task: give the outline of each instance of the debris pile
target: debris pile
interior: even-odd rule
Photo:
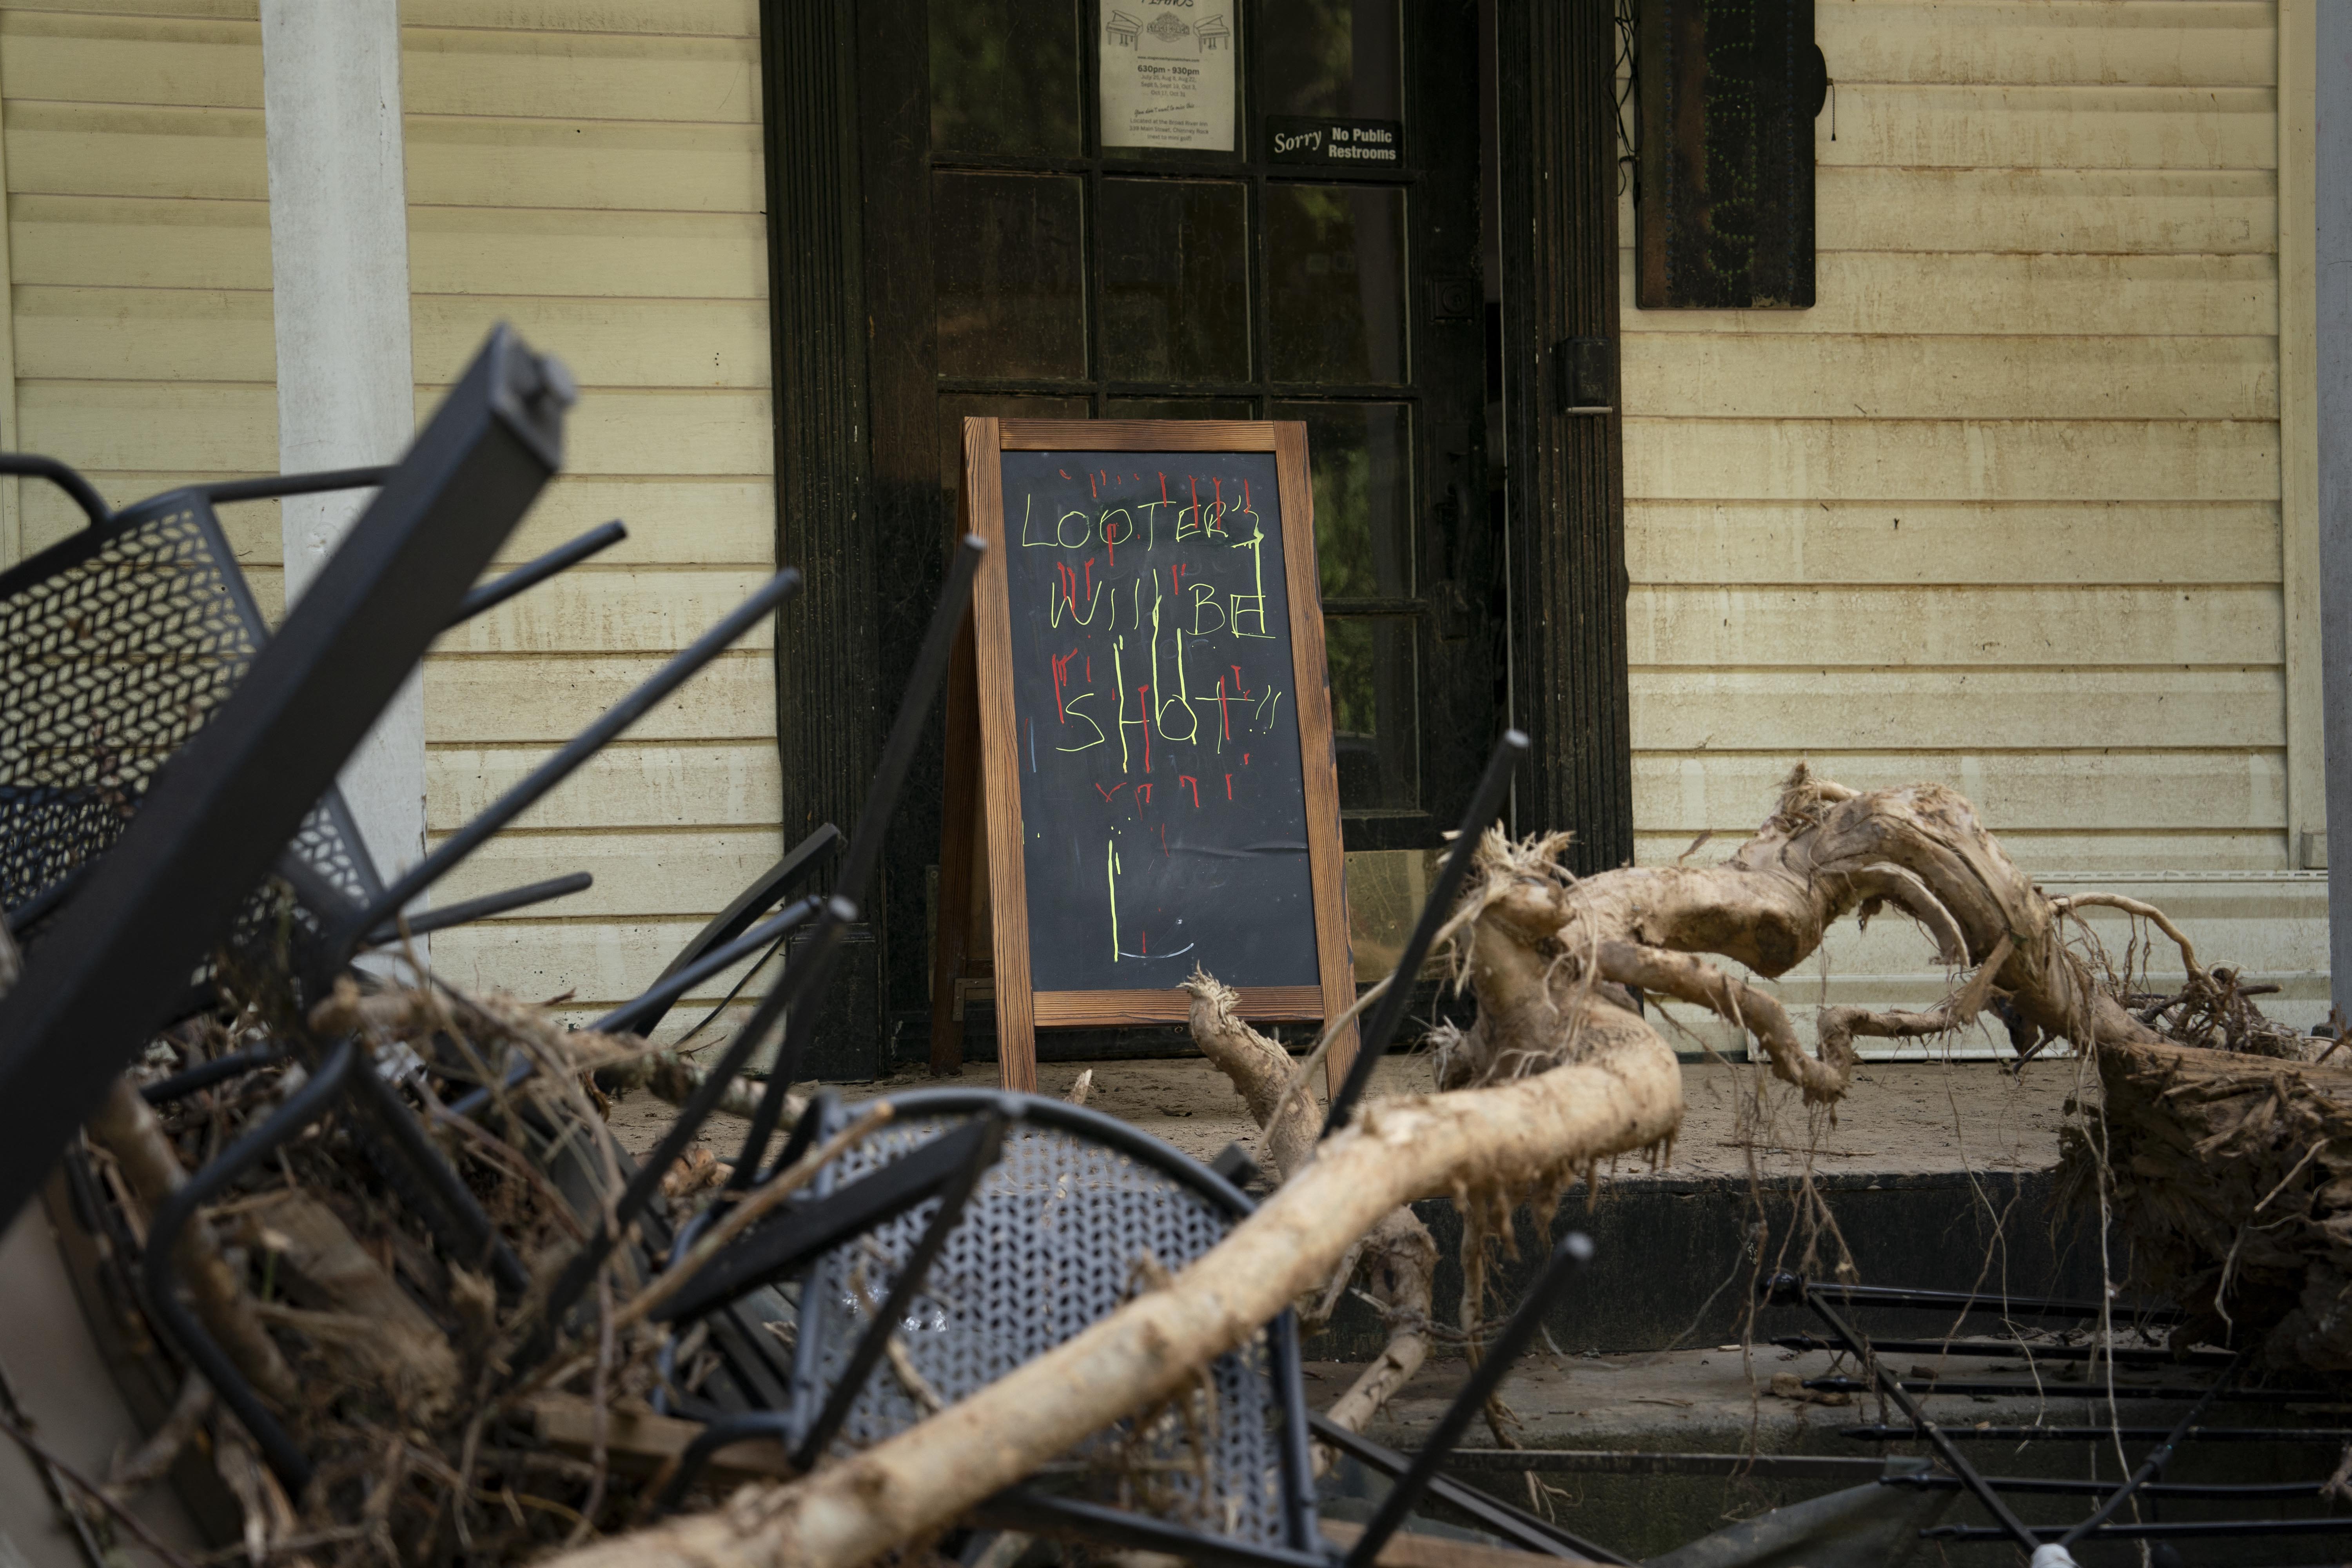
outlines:
[[[247,1562],[303,1560],[320,1568],[462,1558],[478,1563],[521,1562],[646,1517],[646,1503],[694,1427],[652,1414],[663,1331],[645,1317],[658,1247],[621,1247],[575,1321],[543,1328],[549,1287],[625,1181],[619,1154],[603,1129],[602,1078],[682,1098],[699,1079],[691,1065],[638,1042],[562,1029],[541,1009],[511,1000],[344,980],[301,1020],[282,988],[224,989],[222,1007],[173,1028],[113,1090],[71,1157],[102,1205],[102,1230],[135,1254],[160,1204],[302,1087],[307,1068],[276,1042],[357,1037],[463,1180],[525,1272],[522,1289],[502,1289],[480,1259],[452,1258],[387,1179],[352,1111],[337,1112],[279,1148],[183,1233],[175,1271],[200,1321],[316,1467],[301,1495],[290,1495],[247,1434],[190,1372],[173,1420],[110,1479],[117,1500],[162,1478],[182,1447],[194,1444],[242,1510]],[[705,1152],[667,1173],[668,1221],[700,1205],[727,1172]],[[520,1058],[539,1069],[478,1121],[448,1112],[444,1098],[499,1076]],[[141,1089],[239,1056],[274,1059],[152,1107]],[[722,1462],[702,1485],[706,1500],[743,1478],[741,1468]]]
[[[1476,1022],[1434,1034],[1437,1090],[1375,1101],[1327,1138],[1303,1064],[1238,1017],[1234,993],[1204,973],[1188,982],[1192,1034],[1259,1122],[1273,1195],[1188,1268],[1143,1282],[1125,1306],[929,1420],[796,1477],[772,1442],[727,1448],[688,1503],[765,1477],[719,1509],[658,1519],[652,1505],[697,1428],[656,1414],[661,1379],[695,1380],[701,1347],[656,1325],[653,1307],[705,1260],[890,1114],[882,1104],[814,1148],[672,1260],[670,1229],[727,1180],[725,1167],[693,1160],[667,1173],[667,1209],[600,1269],[578,1310],[549,1311],[550,1290],[629,1179],[602,1121],[605,1089],[643,1084],[675,1100],[702,1086],[691,1066],[635,1041],[560,1030],[536,1007],[347,978],[306,1013],[268,985],[229,991],[225,1010],[176,1029],[111,1097],[76,1155],[132,1251],[160,1203],[300,1088],[309,1047],[152,1108],[142,1086],[279,1042],[355,1038],[454,1166],[521,1267],[519,1285],[436,1241],[339,1112],[257,1165],[184,1235],[177,1271],[205,1324],[316,1461],[316,1479],[291,1497],[194,1379],[159,1444],[196,1443],[243,1508],[251,1562],[298,1554],[322,1568],[442,1559],[514,1563],[568,1548],[570,1568],[731,1563],[752,1568],[862,1563],[938,1534],[1123,1416],[1179,1406],[1200,1371],[1294,1305],[1312,1322],[1360,1286],[1389,1317],[1390,1346],[1328,1415],[1359,1429],[1429,1356],[1435,1246],[1407,1204],[1449,1195],[1465,1214],[1464,1340],[1480,1342],[1485,1260],[1524,1203],[1542,1220],[1614,1155],[1668,1156],[1683,1114],[1680,1068],[1657,1023],[1662,1000],[1703,1007],[1750,1036],[1773,1073],[1823,1106],[1844,1095],[1857,1037],[1937,1035],[1996,1010],[2025,1052],[2063,1038],[2095,1060],[2105,1105],[2078,1144],[2084,1184],[2120,1207],[2145,1279],[2192,1308],[2191,1340],[2267,1338],[2273,1354],[2313,1367],[2352,1370],[2352,1073],[2289,1060],[2304,1042],[2263,1017],[2230,971],[2206,969],[2158,910],[2126,906],[2179,942],[2189,979],[2179,993],[2150,993],[2113,973],[2075,912],[2112,898],[2043,896],[1954,793],[1931,784],[1861,795],[1798,768],[1761,831],[1720,865],[1628,868],[1578,879],[1559,866],[1563,837],[1481,839],[1471,883],[1444,929]],[[1807,959],[1838,919],[1895,910],[1921,926],[1954,975],[1951,994],[1925,1013],[1823,1009],[1818,1052],[1806,1051],[1780,1001],[1706,954],[1775,978]],[[475,1119],[444,1102],[521,1059],[537,1070]],[[118,1479],[130,1487],[169,1464],[142,1450]]]

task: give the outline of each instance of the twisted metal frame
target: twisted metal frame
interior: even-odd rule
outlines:
[[[2029,1345],[2013,1329],[1974,1342],[1870,1339],[1842,1308],[1926,1310],[2012,1319],[2098,1321],[2111,1310],[2095,1302],[1825,1283],[1782,1272],[1766,1279],[1759,1289],[1767,1302],[1807,1307],[1830,1332],[1826,1342],[1806,1335],[1782,1335],[1774,1342],[1797,1350],[1836,1349],[1854,1357],[1868,1373],[1866,1382],[1838,1375],[1805,1380],[1806,1388],[1838,1393],[1875,1387],[1905,1421],[1843,1428],[1842,1436],[1866,1442],[1924,1440],[1934,1449],[1944,1471],[1885,1477],[1881,1484],[1925,1489],[1967,1489],[1993,1517],[1992,1526],[1940,1524],[1921,1531],[1922,1539],[1969,1542],[2009,1540],[2029,1554],[2052,1543],[2069,1550],[2082,1542],[2284,1536],[2352,1531],[2352,1521],[2326,1518],[2114,1523],[2115,1515],[2136,1497],[2251,1500],[2317,1497],[2326,1477],[2284,1483],[2179,1484],[2160,1479],[2181,1447],[2192,1442],[2337,1443],[2352,1438],[2352,1428],[2210,1426],[2204,1418],[2216,1404],[2283,1402],[2299,1394],[2332,1400],[2323,1390],[2234,1390],[2232,1384],[2248,1365],[2247,1352],[2137,1351],[2129,1347]],[[1897,1377],[1881,1353],[1937,1352],[2078,1360],[2105,1358],[2120,1364],[2211,1370],[2214,1378],[2201,1386],[2140,1385],[2127,1391],[2135,1401],[2188,1404],[2189,1408],[2168,1426],[2006,1426],[1939,1424],[1919,1401],[1924,1394],[2034,1393],[2031,1384]],[[2140,1462],[2123,1481],[1989,1476],[1970,1463],[1961,1445],[1970,1441],[2036,1442],[2151,1443]],[[2009,1496],[2089,1495],[2102,1499],[2091,1513],[2071,1525],[2031,1526],[2017,1516]],[[2184,1317],[2177,1309],[2150,1308],[2133,1314],[2146,1324],[2179,1323]]]

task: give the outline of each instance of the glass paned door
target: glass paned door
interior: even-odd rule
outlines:
[[[1485,320],[1479,235],[1476,6],[1459,0],[869,0],[894,14],[866,35],[927,37],[928,112],[879,105],[866,110],[866,134],[927,137],[928,210],[919,248],[868,256],[874,266],[919,267],[931,282],[935,353],[921,394],[932,400],[943,498],[952,506],[964,415],[1301,419],[1307,426],[1349,883],[1396,894],[1361,900],[1357,947],[1368,960],[1402,939],[1361,921],[1425,883],[1426,854],[1460,813],[1502,716],[1500,553],[1486,520]]]

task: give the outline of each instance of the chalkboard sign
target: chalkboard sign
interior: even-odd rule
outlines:
[[[1354,996],[1345,924],[1337,795],[1303,425],[1270,423],[1003,421],[965,421],[966,525],[992,543],[975,589],[969,683],[976,723],[949,729],[950,806],[941,879],[940,963],[960,966],[964,955],[947,933],[971,887],[950,868],[973,864],[969,833],[982,835],[1001,1072],[1008,1087],[1033,1088],[1034,1028],[1173,1023],[1184,1018],[1190,999],[1177,986],[1198,964],[1241,992],[1244,1016],[1304,1020],[1337,1016]]]

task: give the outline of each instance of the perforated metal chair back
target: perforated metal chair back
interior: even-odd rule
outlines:
[[[836,1454],[866,1447],[925,1418],[927,1396],[953,1404],[1071,1338],[1212,1249],[1252,1208],[1248,1199],[1204,1165],[1114,1119],[1055,1100],[960,1089],[890,1095],[895,1119],[826,1170],[817,1197],[889,1165],[975,1117],[1013,1102],[1019,1111],[898,1329],[923,1394],[887,1363],[867,1378],[832,1445]],[[1105,1430],[1023,1490],[1032,1507],[1115,1509],[1275,1554],[1307,1551],[1315,1541],[1295,1322],[1286,1312],[1241,1349],[1218,1358],[1199,1384],[1165,1408]],[[795,1426],[807,1431],[941,1201],[935,1197],[818,1257],[802,1286],[793,1391]]]
[[[207,496],[182,489],[152,498],[84,529],[0,575],[0,905],[30,926],[28,941],[68,879],[105,855],[135,816],[155,777],[243,679],[268,633]],[[292,850],[311,871],[354,901],[369,900],[382,885],[338,791],[331,789],[307,817]]]

